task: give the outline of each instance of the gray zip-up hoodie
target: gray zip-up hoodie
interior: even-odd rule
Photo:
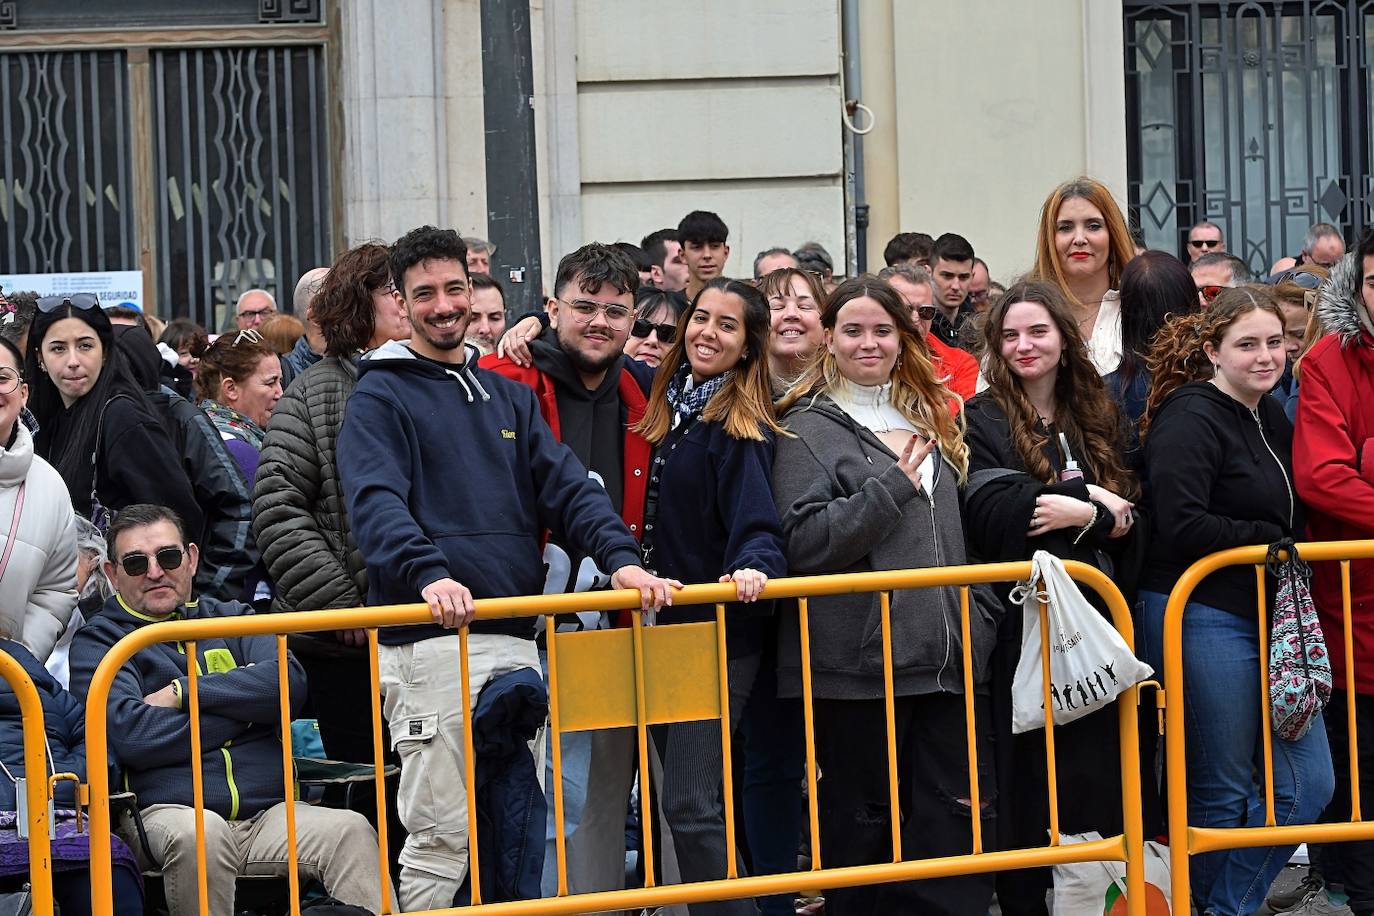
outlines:
[[[932,496],[918,490],[896,463],[896,456],[868,429],[859,425],[825,394],[804,398],[786,414],[785,425],[795,438],[778,437],[772,485],[784,533],[790,570],[799,575],[963,565],[966,558],[956,471],[942,458],[938,459]],[[880,603],[877,593],[812,598],[809,602],[813,695],[833,699],[870,699],[883,697],[883,665]],[[961,621],[957,587],[895,591],[891,606],[895,696],[963,692]],[[975,685],[985,683],[1002,605],[985,585],[971,590],[971,633]],[[801,695],[799,624],[796,612],[780,616],[778,677],[780,696]]]

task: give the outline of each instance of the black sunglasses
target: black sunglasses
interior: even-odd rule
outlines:
[[[647,338],[651,332],[655,332],[660,342],[666,344],[672,343],[675,337],[676,329],[675,324],[656,324],[643,319],[635,319],[630,333],[636,338]]]
[[[39,297],[36,301],[36,306],[39,311],[49,313],[68,305],[80,309],[100,308],[99,298],[95,295],[88,293],[76,293],[68,295],[59,295]]]
[[[163,571],[175,570],[181,566],[185,554],[182,548],[169,546],[156,550],[154,556],[159,566]],[[146,554],[138,553],[130,553],[121,558],[120,563],[125,573],[130,576],[137,577],[145,575],[149,568],[149,558]]]
[[[917,314],[921,320],[932,321],[936,314],[936,306],[932,305],[923,305],[916,308]]]

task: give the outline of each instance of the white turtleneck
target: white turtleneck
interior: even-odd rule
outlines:
[[[891,383],[875,386],[865,386],[846,379],[830,393],[835,403],[858,423],[876,434],[905,431],[915,434],[919,432],[910,421],[891,402]],[[922,463],[919,469],[923,490],[929,495],[933,486],[935,452],[931,452]]]

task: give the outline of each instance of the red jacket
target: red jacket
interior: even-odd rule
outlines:
[[[1329,331],[1302,360],[1293,452],[1294,479],[1298,493],[1308,509],[1309,538],[1318,541],[1374,538],[1374,342],[1349,310],[1360,306],[1353,301],[1358,292],[1342,297],[1339,288],[1323,292],[1319,316]],[[1356,691],[1374,695],[1374,560],[1351,562],[1352,633],[1357,670]],[[1343,608],[1339,562],[1313,563],[1314,594],[1338,687],[1345,687]],[[1342,278],[1339,268],[1333,272],[1331,287]]]
[[[969,400],[975,395],[979,371],[978,361],[970,354],[945,343],[932,333],[926,339],[937,375],[949,389],[965,401]],[[951,402],[952,412],[958,414],[957,406]]]
[[[644,506],[652,447],[649,442],[633,430],[646,411],[647,399],[639,383],[628,368],[622,367],[618,390],[621,401],[627,411],[623,456],[623,493],[621,517],[637,540],[642,536]],[[533,367],[520,367],[507,359],[489,355],[479,359],[479,366],[532,388],[536,394],[541,413],[557,439],[562,440],[554,382],[548,375]]]

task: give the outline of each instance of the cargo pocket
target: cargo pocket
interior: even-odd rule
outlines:
[[[422,846],[429,843],[438,822],[437,800],[434,789],[436,757],[448,754],[444,742],[436,741],[438,716],[432,713],[408,716],[398,721],[392,732],[392,746],[400,758],[402,770],[398,788],[397,803],[402,822],[415,843]]]

